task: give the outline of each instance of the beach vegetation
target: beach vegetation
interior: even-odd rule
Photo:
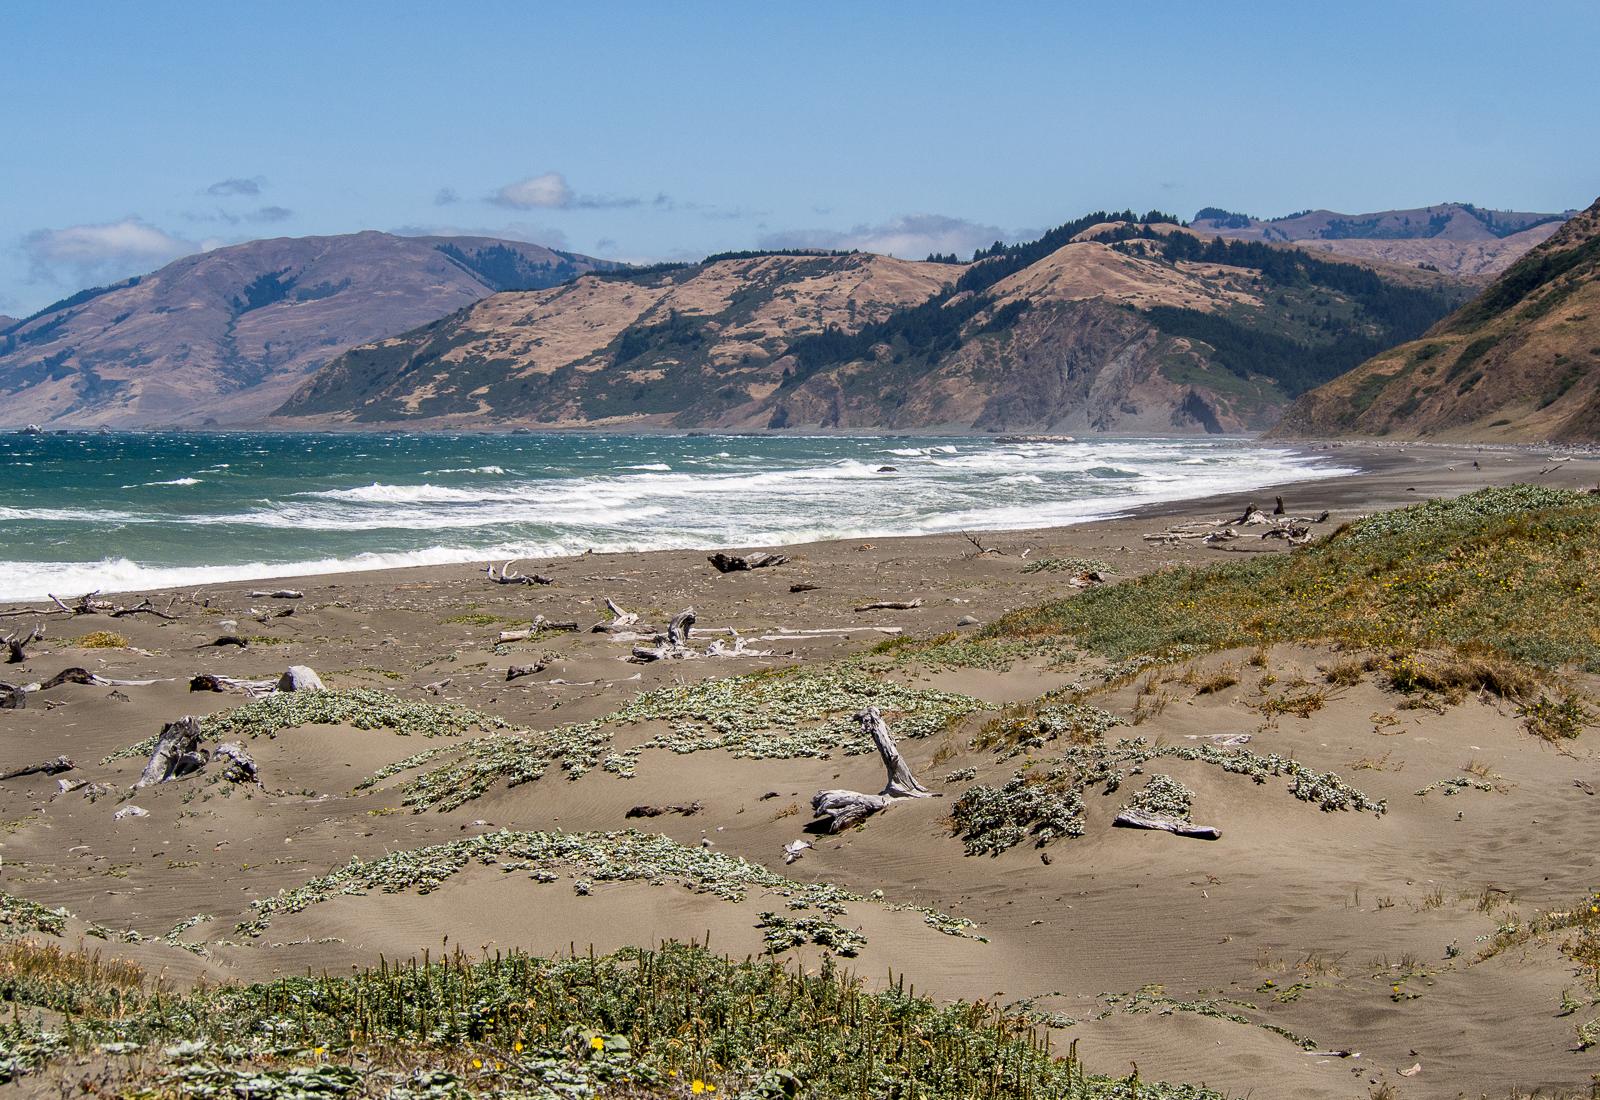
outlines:
[[[1071,1048],[1058,1049],[1036,1014],[982,1002],[938,1002],[911,991],[900,977],[876,992],[826,957],[819,966],[790,966],[770,955],[735,961],[696,945],[670,942],[655,948],[542,959],[516,952],[473,960],[460,953],[397,964],[386,961],[348,976],[291,977],[254,985],[231,984],[180,994],[160,990],[135,970],[94,978],[106,997],[63,996],[83,979],[55,954],[36,981],[11,985],[12,1019],[0,1031],[0,1076],[10,1080],[96,1058],[95,1092],[145,1097],[256,1097],[291,1100],[329,1097],[474,1100],[496,1096],[556,1097],[725,1095],[750,1100],[824,1096],[852,1100],[905,1095],[927,1100],[1223,1100],[1204,1087],[1089,1074]],[[68,1003],[82,1007],[66,1016],[52,1006]]]
[[[101,649],[128,648],[131,644],[128,638],[116,632],[102,630],[90,632],[68,641],[67,645],[75,648],[90,649]]]

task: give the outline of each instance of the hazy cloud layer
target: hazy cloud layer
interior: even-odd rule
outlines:
[[[260,194],[265,182],[261,177],[253,178],[229,178],[215,182],[205,189],[207,194],[218,197],[243,196],[256,196]]]
[[[451,224],[409,224],[393,227],[388,231],[398,236],[487,237],[541,245],[552,249],[569,250],[569,241],[565,233],[558,229],[522,222],[495,227],[470,227]]]
[[[762,248],[784,248],[855,249],[909,259],[921,259],[932,253],[953,253],[964,259],[976,249],[1012,237],[997,226],[936,214],[909,214],[875,225],[858,225],[849,230],[806,229],[775,232],[762,237],[758,243]]]
[[[562,173],[552,171],[504,185],[490,196],[488,200],[498,205],[515,209],[610,209],[642,206],[642,200],[635,197],[580,194],[571,187]]]
[[[39,229],[23,238],[22,247],[34,279],[53,283],[74,282],[82,284],[114,280],[153,269],[180,257],[204,249],[209,242],[195,242],[174,235],[135,216],[131,216],[115,222],[69,226],[61,229]]]
[[[435,194],[433,201],[435,206],[442,206],[455,204],[460,201],[459,195],[455,190],[449,187],[441,187]]]
[[[287,208],[276,205],[265,205],[252,210],[237,213],[219,208],[208,210],[193,210],[184,212],[183,217],[189,221],[197,223],[218,223],[230,225],[239,225],[245,223],[272,223],[285,221],[292,217],[294,212]]]

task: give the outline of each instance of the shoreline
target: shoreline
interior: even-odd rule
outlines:
[[[1241,445],[1292,453],[1354,468],[1355,472],[1299,477],[1235,491],[1115,504],[1108,498],[1103,509],[1076,521],[1026,527],[969,525],[966,530],[1009,539],[1065,540],[1068,532],[1100,525],[1240,509],[1250,494],[1268,500],[1285,492],[1327,501],[1316,508],[1334,510],[1383,488],[1385,506],[1399,506],[1408,500],[1386,482],[1386,475],[1414,467],[1424,480],[1419,497],[1434,491],[1454,492],[1449,478],[1428,479],[1427,470],[1488,455],[1510,456],[1519,470],[1556,449],[1527,445],[1464,445],[1434,444],[1300,443],[1239,439]],[[463,557],[447,546],[369,551],[328,562],[339,568],[305,570],[306,562],[153,566],[130,561],[135,568],[221,574],[213,578],[148,585],[99,585],[94,589],[106,595],[156,594],[272,581],[316,585],[335,579],[377,575],[412,575],[417,571],[470,569],[477,571],[506,555]],[[959,530],[912,533],[848,533],[787,543],[729,543],[633,549],[592,548],[581,554],[523,557],[516,559],[535,569],[589,555],[630,555],[760,549],[793,552],[850,541],[959,537]],[[392,562],[355,563],[368,553],[377,557],[401,558],[437,554],[445,560],[400,564]],[[14,608],[47,598],[44,592],[32,596],[0,597],[0,608]],[[920,436],[843,433],[838,437],[898,440]],[[1110,442],[1147,437],[1095,437]],[[56,595],[69,599],[82,593],[57,590]],[[1321,486],[1317,492],[1303,492],[1309,486]],[[266,568],[240,573],[251,565]],[[988,436],[967,437],[994,442]],[[732,433],[731,438],[755,433]]]

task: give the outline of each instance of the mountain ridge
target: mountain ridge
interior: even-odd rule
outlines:
[[[662,270],[583,278],[556,290],[496,295],[433,324],[341,355],[300,388],[275,415],[286,423],[590,426],[680,428],[960,428],[969,430],[1252,431],[1270,425],[1289,398],[1396,341],[1418,334],[1464,296],[1458,279],[1413,269],[1386,272],[1267,244],[1197,237],[1165,215],[1091,214],[1022,244],[982,250],[973,264],[904,261],[868,254],[752,254]]]
[[[587,271],[621,266],[539,245],[481,237],[403,237],[369,230],[354,234],[258,240],[185,257],[149,274],[82,290],[0,330],[0,416],[10,423],[127,427],[255,421],[270,412],[313,370],[344,349],[414,327],[502,289],[553,285]]]
[[[1600,205],[1600,200],[1566,222],[1548,240],[1522,257],[1479,295],[1430,329],[1423,337],[1391,349],[1297,400],[1274,433],[1280,437],[1377,436],[1504,441],[1592,441],[1600,438]]]

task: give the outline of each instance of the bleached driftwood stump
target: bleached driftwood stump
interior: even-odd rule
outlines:
[[[888,807],[892,802],[899,799],[932,797],[932,793],[917,781],[895,742],[878,708],[870,707],[855,715],[864,732],[871,738],[886,769],[886,786],[877,795],[838,789],[821,790],[814,795],[812,802],[815,817],[828,819],[826,828],[829,833],[837,833]]]

